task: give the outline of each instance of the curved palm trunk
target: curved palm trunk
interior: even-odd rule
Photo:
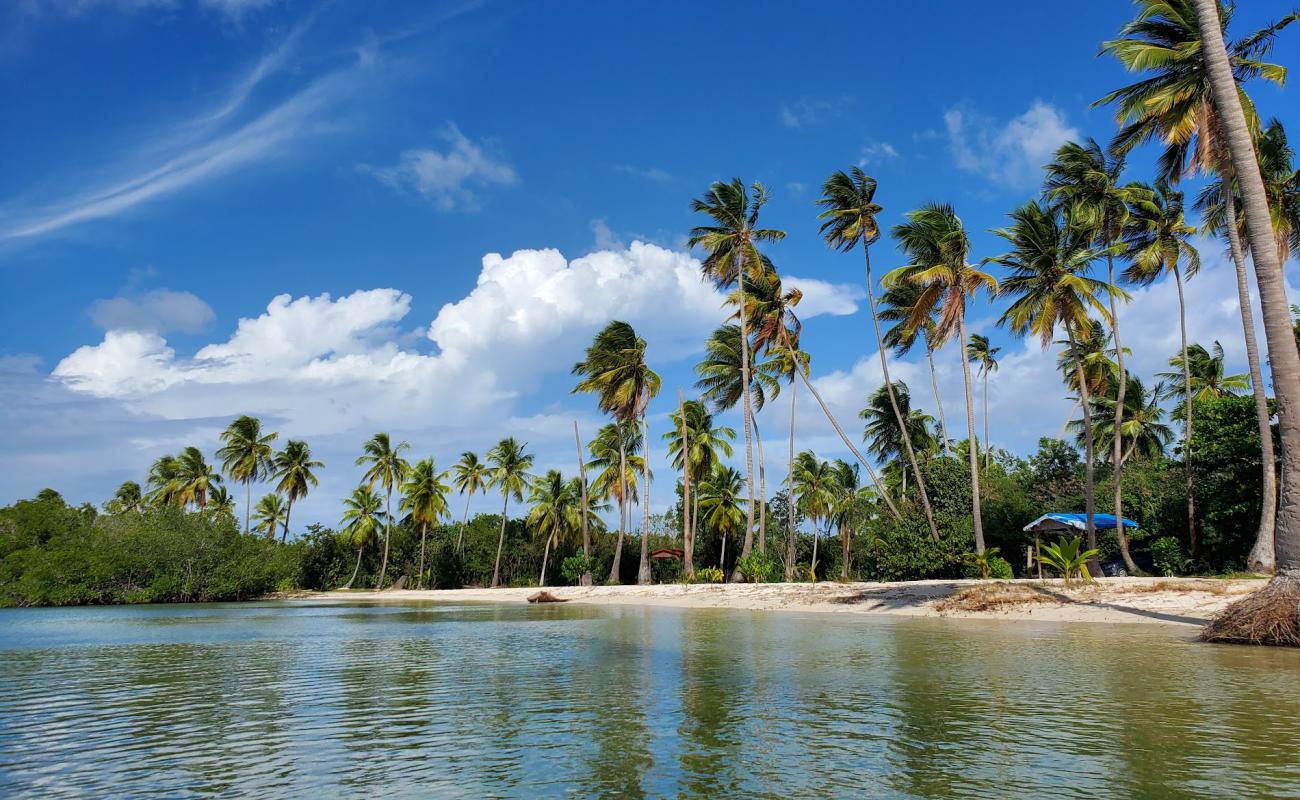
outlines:
[[[1095,464],[1094,439],[1089,388],[1083,368],[1083,360],[1076,351],[1076,372],[1079,385],[1080,404],[1082,408],[1085,440],[1085,485],[1086,543],[1087,549],[1096,548],[1095,509]],[[1089,563],[1089,570],[1097,577],[1102,576],[1098,559],[1094,556]],[[1073,329],[1067,327],[1067,336],[1072,352],[1076,347],[1076,341]]]
[[[547,537],[538,585],[541,587],[545,587],[545,578],[551,545],[555,537],[553,533]]]
[[[938,412],[942,442],[942,451],[944,455],[951,455],[950,440],[946,423],[946,418],[937,381],[937,375],[933,355],[934,351],[927,332],[925,338],[926,352],[930,375],[932,390],[935,399]]]
[[[250,526],[251,516],[251,479],[244,479],[246,489],[245,518],[245,534],[249,534],[251,530]]]
[[[888,362],[877,315],[872,274],[868,247],[864,239],[863,246],[869,307],[882,369],[882,374],[891,406],[900,431],[909,463],[916,481],[924,512],[932,539],[938,541],[939,537],[924,478],[918,463],[906,422],[901,412],[889,373]]]
[[[425,571],[426,541],[428,522],[424,520],[421,524],[421,540],[419,566],[419,572],[417,578],[417,590],[423,588],[423,579]]]
[[[1115,342],[1118,376],[1117,399],[1114,411],[1112,458],[1114,515],[1116,519],[1116,534],[1121,556],[1128,571],[1133,575],[1140,571],[1134,562],[1130,553],[1128,537],[1125,531],[1123,512],[1123,475],[1124,459],[1122,453],[1122,427],[1127,381],[1124,363],[1124,352],[1121,337],[1116,294],[1113,254],[1107,253],[1107,262],[1112,334]]]
[[[721,553],[719,563],[719,569],[725,573],[725,556],[727,537],[725,533],[720,533],[721,541]]]
[[[758,549],[759,553],[765,553],[766,511],[766,500],[767,496],[765,474],[765,460],[761,436],[756,417],[750,412],[753,420],[757,459],[757,467],[759,478],[759,494],[758,498],[759,524]]]
[[[577,423],[575,419],[574,428],[579,467],[579,477],[581,488],[581,523],[583,554],[588,567],[590,563],[590,539],[588,521],[588,497],[583,448]],[[592,582],[592,576],[589,567],[582,575],[580,579],[580,586],[590,586]]]
[[[1194,482],[1192,465],[1191,444],[1193,428],[1193,409],[1190,370],[1188,355],[1185,318],[1186,314],[1184,292],[1181,273],[1176,264],[1173,271],[1178,294],[1182,365],[1184,383],[1185,429],[1183,455],[1187,504],[1189,547],[1190,556],[1194,561],[1198,552],[1198,539],[1196,529]]]
[[[793,473],[795,450],[795,420],[797,385],[792,379],[791,386],[791,399],[789,433],[789,442],[786,503],[787,507],[787,527],[785,569],[785,580],[789,582],[793,580],[796,557],[796,541]],[[794,368],[798,370],[798,364],[794,362]]]
[[[850,547],[852,532],[851,526],[841,524],[840,530],[842,553],[841,578],[846,581],[849,579],[849,569]]]
[[[620,582],[621,557],[626,529],[627,511],[627,500],[626,461],[625,446],[620,437],[620,458],[619,531],[615,551],[607,584],[616,584]]]
[[[739,263],[737,275],[739,303],[739,318],[741,335],[742,379],[742,409],[746,451],[745,460],[747,483],[747,498],[745,544],[742,555],[747,555],[751,545],[755,513],[755,492],[753,446],[751,427],[752,419],[750,383],[751,367],[750,363],[746,299],[744,284],[746,264],[744,248],[748,243],[743,243],[738,255]]]
[[[494,570],[491,588],[495,588],[499,587],[500,567],[503,549],[507,518],[508,500],[509,494],[503,495],[503,510],[501,516],[501,520],[498,546],[494,566]]]
[[[375,590],[382,590],[386,575],[386,568],[388,561],[391,537],[391,508],[392,490],[390,486],[387,492],[386,511],[386,520],[383,557],[381,563],[381,568],[377,585]]]
[[[683,392],[679,386],[679,417],[681,441],[681,450],[683,465],[683,499],[682,503],[683,531],[683,551],[684,569],[687,580],[693,580],[695,576],[694,563],[694,531],[691,518],[690,448],[685,413]]]
[[[817,559],[820,534],[820,530],[815,519],[813,525],[814,542],[811,556],[809,577],[811,581],[816,582]]]
[[[983,532],[979,474],[979,464],[975,444],[976,437],[974,407],[971,376],[969,366],[969,353],[968,340],[963,311],[958,318],[961,341],[961,359],[964,383],[969,444],[968,451],[972,485],[972,510],[975,546],[977,554],[983,554],[985,550],[985,542]]]
[[[356,562],[354,568],[354,570],[349,580],[342,588],[345,589],[351,589],[356,579],[361,561],[362,558],[363,548],[358,548],[358,553]]]
[[[646,411],[649,400],[647,395],[644,399],[641,414],[641,419],[643,442],[643,491],[641,499],[643,522],[641,540],[641,551],[638,572],[638,585],[645,585],[651,583],[648,542],[650,533],[650,504],[649,492],[650,486],[648,425]]]
[[[1234,192],[1230,180],[1225,178],[1221,188],[1225,199],[1226,221],[1230,251],[1235,268],[1245,344],[1261,444],[1262,476],[1262,501],[1256,539],[1248,557],[1247,566],[1254,573],[1271,574],[1276,566],[1274,554],[1274,532],[1277,497],[1277,477],[1268,404],[1262,373],[1258,343],[1255,335],[1253,310],[1251,306],[1246,263],[1237,228],[1238,222]]]
[[[282,531],[281,543],[283,544],[287,542],[287,535],[289,530],[289,526],[293,501],[292,494],[287,499],[286,514]]]
[[[467,523],[469,510],[473,493],[471,490],[467,495],[463,519],[459,529],[456,546],[456,553],[462,552],[463,538]]]

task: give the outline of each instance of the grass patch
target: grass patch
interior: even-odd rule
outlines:
[[[1227,594],[1230,585],[1222,581],[1208,580],[1186,581],[1160,580],[1152,583],[1118,586],[1114,590],[1124,593],[1145,593],[1168,592],[1176,593],[1197,592],[1203,592],[1218,595]]]
[[[1059,602],[1058,598],[1046,593],[1036,586],[1031,585],[996,582],[980,584],[964,588],[936,603],[935,608],[939,613],[962,612],[988,612],[1028,604],[1050,604]]]

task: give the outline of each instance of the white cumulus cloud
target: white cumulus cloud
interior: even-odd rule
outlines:
[[[969,108],[956,107],[948,110],[944,118],[950,151],[958,168],[984,177],[1003,186],[1018,188],[1035,185],[1041,178],[1042,167],[1065,141],[1079,138],[1078,130],[1068,124],[1062,111],[1041,100],[1035,100],[1026,112],[1008,121],[999,120]]]
[[[166,289],[157,289],[139,295],[114,297],[95,301],[88,310],[94,324],[107,330],[123,330],[196,333],[204,329],[215,317],[209,305],[191,292]]]

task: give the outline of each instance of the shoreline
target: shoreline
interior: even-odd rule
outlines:
[[[1268,581],[1252,579],[1166,578],[1106,578],[1091,586],[1077,584],[1067,589],[1061,580],[941,580],[898,582],[848,582],[740,584],[680,584],[544,587],[558,598],[575,603],[610,606],[619,605],[682,608],[713,608],[971,619],[1063,622],[1142,623],[1202,626],[1231,603],[1263,587]],[[453,603],[469,602],[523,604],[539,587],[520,588],[433,590],[400,589],[383,591],[339,590],[286,594],[289,600],[356,599],[390,602],[427,601]]]

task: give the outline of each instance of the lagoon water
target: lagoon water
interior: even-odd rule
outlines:
[[[632,797],[950,797],[955,796],[1176,797],[1300,796],[1300,651],[1197,645],[1187,629],[1162,626],[981,622],[812,614],[624,607],[267,602],[263,603],[0,611],[0,796],[79,797],[489,797],[621,796]]]

